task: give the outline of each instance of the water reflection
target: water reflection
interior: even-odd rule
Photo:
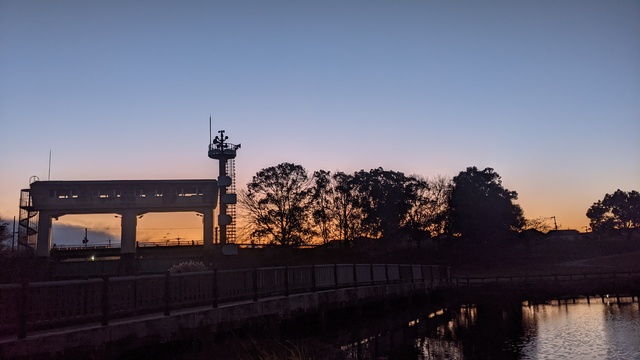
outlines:
[[[588,303],[586,299],[574,301],[532,306],[519,304],[507,305],[485,304],[442,310],[425,314],[407,323],[404,327],[348,344],[341,347],[348,359],[565,359],[640,359],[640,309],[637,302],[631,302],[631,298],[623,299],[619,302],[613,299],[602,301],[591,299]]]
[[[640,359],[640,313],[637,303],[596,303],[588,304],[583,300],[575,304],[569,304],[558,306],[545,305],[526,309],[523,313],[523,326],[530,328],[537,328],[537,335],[523,342],[523,359],[579,358],[584,359]]]

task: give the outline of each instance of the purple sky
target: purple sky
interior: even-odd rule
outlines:
[[[242,188],[259,169],[286,161],[301,164],[311,172],[320,169],[350,172],[378,167],[426,176],[444,175],[452,177],[469,166],[492,167],[502,176],[505,187],[517,191],[527,218],[555,216],[562,226],[580,229],[588,223],[585,213],[591,204],[619,188],[626,191],[640,188],[640,5],[639,1],[241,1],[0,1],[0,103],[1,149],[0,216],[10,219],[18,215],[19,189],[27,187],[30,175],[48,178],[48,153],[52,151],[51,180],[211,178],[217,176],[217,164],[206,156],[209,114],[213,115],[214,129],[226,129],[232,143],[243,143],[237,159],[238,183]],[[98,228],[110,226],[105,219],[66,217],[59,221]]]

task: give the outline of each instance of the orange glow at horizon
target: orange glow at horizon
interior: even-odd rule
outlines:
[[[203,241],[203,229],[202,218],[195,212],[163,212],[161,213],[147,213],[138,218],[137,229],[137,241],[144,243],[164,243],[168,241],[173,242],[180,240],[189,241]],[[88,214],[86,215],[65,215],[54,221],[53,243],[78,245],[82,235],[78,231],[70,238],[64,238],[64,234],[56,229],[64,226],[73,227],[79,230],[87,228],[89,233],[90,243],[104,244],[109,237],[114,243],[119,243],[121,228],[119,214]],[[521,197],[517,203],[521,205],[524,211],[525,218],[530,219],[543,218],[550,229],[554,227],[553,215],[555,217],[559,229],[575,229],[582,232],[587,231],[588,219],[584,214],[576,214],[570,211],[552,211],[536,203],[526,206]],[[237,220],[236,230],[237,236],[236,242],[243,243],[249,243],[248,237],[243,229],[243,218],[239,216]],[[588,206],[583,210],[586,214]]]
[[[152,242],[156,243],[173,242],[180,240],[191,241],[203,241],[202,217],[197,216],[195,212],[172,212],[170,213],[147,213],[138,218],[136,238],[141,243]],[[119,214],[89,214],[85,215],[68,215],[62,216],[53,224],[52,243],[78,245],[81,239],[78,230],[87,229],[90,244],[99,245],[106,245],[109,239],[115,244],[120,242],[121,230],[121,220]],[[74,228],[75,232],[69,233],[61,229],[65,227]]]

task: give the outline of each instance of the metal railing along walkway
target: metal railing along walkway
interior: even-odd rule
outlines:
[[[0,335],[15,335],[19,338],[25,338],[30,331],[59,328],[65,326],[98,323],[106,327],[111,319],[158,313],[169,315],[174,310],[205,305],[215,307],[222,303],[244,300],[257,300],[268,297],[329,290],[348,287],[418,282],[438,286],[450,283],[450,269],[446,267],[425,265],[373,264],[331,264],[329,265],[291,266],[233,270],[218,270],[194,273],[150,275],[81,280],[58,281],[0,285]]]

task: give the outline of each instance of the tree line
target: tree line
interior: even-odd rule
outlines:
[[[338,240],[347,245],[359,238],[372,238],[384,241],[419,241],[426,239],[459,238],[482,243],[499,243],[514,239],[519,232],[528,228],[547,229],[542,218],[526,220],[520,205],[515,204],[519,194],[504,187],[500,175],[491,168],[468,167],[453,178],[438,176],[431,178],[378,168],[350,173],[321,170],[310,173],[301,165],[286,162],[259,170],[239,196],[239,202],[245,222],[245,232],[252,242],[291,246]],[[619,190],[595,203],[587,212],[593,231],[640,228],[640,195],[637,191],[625,192]]]
[[[526,225],[522,210],[515,202],[518,193],[504,188],[500,176],[491,167],[480,170],[475,167],[467,168],[452,179],[441,176],[429,178],[378,168],[367,171],[361,170],[350,174],[339,171],[333,172],[321,170],[309,174],[305,168],[289,162],[259,170],[239,196],[248,234],[252,241],[289,246],[298,246],[320,240],[323,244],[333,240],[342,240],[347,245],[359,238],[373,238],[385,241],[417,241],[448,236],[495,242],[507,239]]]
[[[380,168],[358,171],[350,174],[339,171],[333,172],[319,170],[310,174],[300,165],[285,162],[259,171],[239,194],[239,199],[248,237],[257,243],[292,246],[339,240],[348,245],[358,238],[373,238],[385,241],[418,241],[426,239],[462,238],[485,243],[507,241],[524,229],[549,230],[544,218],[525,219],[521,208],[516,202],[518,194],[503,187],[500,175],[491,168],[480,170],[476,167],[469,167],[451,179],[443,176],[428,178]],[[593,203],[586,213],[592,232],[610,234],[622,231],[630,236],[631,230],[640,229],[640,193],[635,190],[627,192],[618,190]],[[0,219],[0,254],[10,248],[13,234],[7,221]]]
[[[618,189],[612,194],[606,194],[603,199],[596,202],[589,208],[586,214],[590,221],[590,226],[592,231],[600,233],[609,233],[619,231],[624,231],[630,236],[629,230],[640,228],[640,193],[634,190],[627,192]]]

